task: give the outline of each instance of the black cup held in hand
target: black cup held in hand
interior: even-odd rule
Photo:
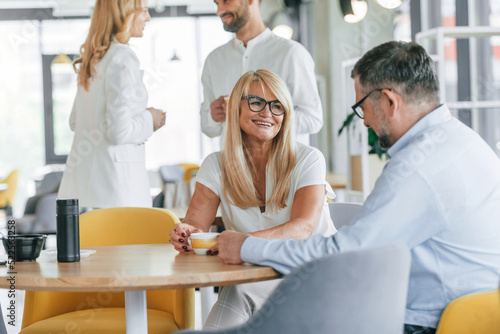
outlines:
[[[57,219],[57,262],[80,262],[80,250],[79,227],[79,210],[78,199],[57,199],[56,203],[57,207],[56,209]]]

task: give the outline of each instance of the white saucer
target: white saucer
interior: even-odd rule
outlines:
[[[96,250],[80,250],[80,258],[84,258],[96,253]],[[41,252],[41,255],[45,255],[50,257],[55,256],[53,257],[57,257],[57,250],[45,250]]]

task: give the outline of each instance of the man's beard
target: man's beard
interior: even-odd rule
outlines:
[[[390,132],[387,126],[387,124],[384,124],[384,128],[379,131],[381,133],[377,136],[379,136],[379,143],[382,149],[389,149],[392,145],[390,141]]]
[[[234,19],[231,23],[227,23],[227,24],[223,22],[223,27],[225,31],[236,33],[238,31],[247,23],[250,17],[249,6],[247,2],[242,2],[242,6],[236,11],[232,13]]]
[[[385,115],[381,109],[377,107],[374,108],[374,110],[375,116],[377,120],[378,126],[378,132],[377,134],[379,138],[379,145],[380,143],[381,148],[386,149],[391,148],[392,144],[390,140],[391,135],[389,126],[386,119]]]

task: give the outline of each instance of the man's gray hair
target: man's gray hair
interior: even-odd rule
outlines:
[[[433,67],[433,62],[422,46],[413,42],[392,41],[380,45],[367,52],[355,65],[351,73],[352,78],[359,76],[359,82],[362,91],[367,92],[379,88],[392,88],[404,98],[407,103],[416,105],[430,103],[435,104],[439,104],[439,83]]]

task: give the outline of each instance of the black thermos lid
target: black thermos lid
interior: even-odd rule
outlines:
[[[56,214],[61,215],[77,215],[79,214],[79,210],[78,199],[57,199],[56,202]]]

